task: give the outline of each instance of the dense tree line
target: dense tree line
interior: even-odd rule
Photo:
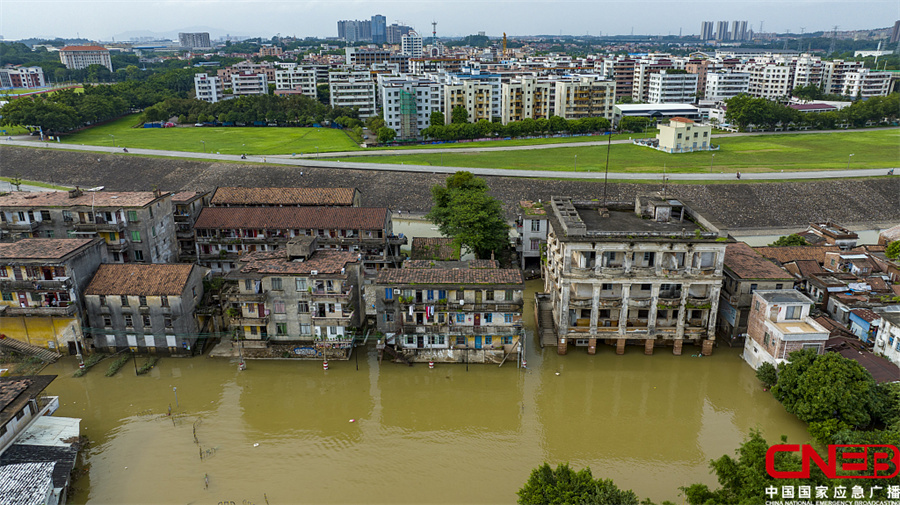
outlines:
[[[726,121],[742,129],[752,125],[762,128],[773,128],[779,125],[807,126],[813,129],[831,129],[841,124],[848,124],[854,127],[864,127],[869,122],[880,123],[884,121],[895,121],[900,113],[900,93],[894,93],[884,97],[872,97],[865,100],[858,100],[838,111],[803,113],[777,102],[742,94],[727,100]]]
[[[451,124],[445,125],[443,112],[432,113],[431,126],[422,130],[422,135],[427,139],[444,141],[493,137],[514,137],[549,134],[566,132],[576,134],[608,131],[611,125],[607,119],[600,117],[594,117],[575,120],[567,120],[558,116],[553,116],[549,118],[534,119],[528,118],[521,121],[510,122],[506,125],[496,122],[483,120],[473,123],[469,122],[464,109],[460,107],[451,111]]]
[[[334,108],[302,95],[279,96],[269,95],[250,95],[213,103],[184,98],[169,98],[144,109],[144,121],[161,121],[177,116],[182,123],[207,122],[232,123],[273,122],[282,125],[306,126],[327,121],[333,121],[342,118],[338,123],[351,129],[361,128],[357,109]]]

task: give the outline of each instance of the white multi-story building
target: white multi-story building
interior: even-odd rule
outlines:
[[[94,64],[102,65],[113,71],[109,50],[100,46],[66,46],[59,50],[60,59],[67,69],[82,69]]]
[[[212,103],[216,103],[222,99],[222,87],[220,79],[215,76],[209,76],[205,73],[200,73],[194,75],[195,95],[196,99]]]
[[[211,48],[210,36],[208,32],[198,32],[194,33],[178,33],[180,46],[192,49],[197,48]]]
[[[29,67],[19,67],[9,67],[0,69],[0,87],[5,88],[37,88],[47,86],[42,68],[37,66]]]
[[[231,80],[232,92],[234,96],[247,95],[264,95],[268,94],[268,79],[266,73],[246,72],[231,74]]]
[[[329,73],[330,106],[337,107],[358,108],[360,118],[365,119],[376,114],[376,84],[369,70],[336,70]]]
[[[317,69],[292,65],[287,68],[276,70],[275,74],[276,94],[294,94],[298,93],[315,99],[317,95]]]
[[[892,72],[884,71],[874,71],[870,69],[859,69],[859,70],[845,74],[841,94],[845,96],[866,98],[876,96],[886,96],[888,93]]]
[[[648,103],[693,103],[697,101],[697,96],[698,75],[687,73],[683,71],[662,70],[649,76]]]
[[[900,312],[883,312],[880,314],[882,321],[882,325],[876,337],[874,351],[883,355],[896,365],[900,366]]]
[[[611,121],[613,117],[613,106],[615,102],[615,81],[609,80],[603,80],[597,75],[586,76],[582,75],[559,78],[554,84],[555,90],[553,114],[566,119],[578,119],[590,117],[603,117]]]
[[[733,72],[721,71],[707,74],[705,98],[708,100],[719,101],[725,100],[743,93],[747,93],[749,88],[750,74],[743,72]]]
[[[423,58],[423,41],[421,35],[414,31],[410,31],[409,33],[402,36],[401,39],[401,52],[408,55],[412,58]]]
[[[379,77],[379,93],[383,118],[387,127],[393,129],[399,139],[408,139],[420,137],[420,132],[429,126],[432,112],[440,110],[440,101],[441,85],[437,82],[430,79],[412,76],[405,76],[401,77],[393,76],[386,78]]]
[[[842,94],[844,86],[845,77],[849,74],[863,69],[863,63],[856,61],[833,60],[823,62],[824,66],[822,80],[822,85],[823,91],[827,94]]]
[[[760,63],[752,62],[739,66],[739,68],[750,75],[749,80],[748,93],[752,96],[759,98],[774,99],[790,96],[792,90],[793,76],[792,68],[789,66],[772,62],[766,62]]]

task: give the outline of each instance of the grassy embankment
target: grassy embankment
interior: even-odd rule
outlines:
[[[720,151],[673,154],[667,154],[649,148],[632,145],[611,145],[609,172],[662,172],[663,167],[670,173],[688,173],[717,172],[736,172],[804,171],[846,169],[850,158],[850,169],[877,168],[890,168],[900,166],[900,129],[855,132],[767,135],[713,139],[722,146]],[[500,151],[477,153],[441,154],[415,154],[366,158],[347,158],[345,161],[380,163],[457,166],[457,167],[573,171],[577,162],[577,170],[591,172],[604,171],[607,151],[605,146],[583,146],[527,151]]]

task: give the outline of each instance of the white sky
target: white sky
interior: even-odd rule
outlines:
[[[412,26],[425,35],[430,35],[432,20],[438,21],[437,36],[460,36],[484,31],[488,36],[547,34],[625,35],[631,33],[660,35],[697,34],[703,20],[747,20],[754,31],[758,31],[762,20],[764,32],[800,32],[801,26],[808,32],[831,30],[835,24],[842,30],[889,27],[900,17],[900,0],[854,0],[832,1],[790,0],[783,1],[711,0],[693,2],[680,0],[635,1],[605,0],[495,0],[487,1],[465,0],[368,1],[358,0],[24,0],[0,0],[0,34],[6,39],[60,36],[107,40],[124,33],[145,31],[161,33],[197,28],[209,31],[214,38],[226,34],[270,37],[278,33],[285,35],[331,37],[337,36],[336,22],[340,19],[367,19],[376,13],[386,16],[388,25],[395,22]]]

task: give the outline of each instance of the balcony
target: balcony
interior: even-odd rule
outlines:
[[[19,232],[26,231],[26,232],[35,230],[42,224],[41,221],[36,221],[28,222],[22,221],[14,222],[4,221],[0,223],[0,230],[17,231]]]
[[[582,278],[591,276],[594,272],[593,268],[589,268],[575,267],[570,267],[569,272],[572,277],[578,277]]]
[[[112,252],[120,252],[128,248],[128,243],[125,239],[121,239],[117,241],[112,241],[107,243],[107,249]]]
[[[59,290],[69,290],[72,286],[72,280],[68,277],[63,277],[52,280],[4,280],[0,281],[0,288],[4,291]]]
[[[18,307],[6,306],[0,314],[11,317],[16,316],[49,317],[70,317],[75,315],[77,308],[74,303],[70,305],[59,307],[40,307],[36,306],[26,307]]]
[[[324,290],[312,290],[308,292],[308,294],[315,297],[324,298],[335,298],[348,299],[352,293],[350,291],[344,292],[332,292]]]
[[[76,231],[87,232],[120,232],[125,230],[126,226],[125,221],[112,221],[108,222],[104,220],[98,219],[92,223],[75,223],[74,227]]]
[[[326,313],[323,315],[313,315],[312,318],[313,323],[319,326],[346,326],[355,315],[355,311],[352,312],[339,314],[335,313]]]
[[[231,324],[235,326],[267,326],[269,319],[267,316],[255,318],[256,317],[239,317],[231,319]]]

